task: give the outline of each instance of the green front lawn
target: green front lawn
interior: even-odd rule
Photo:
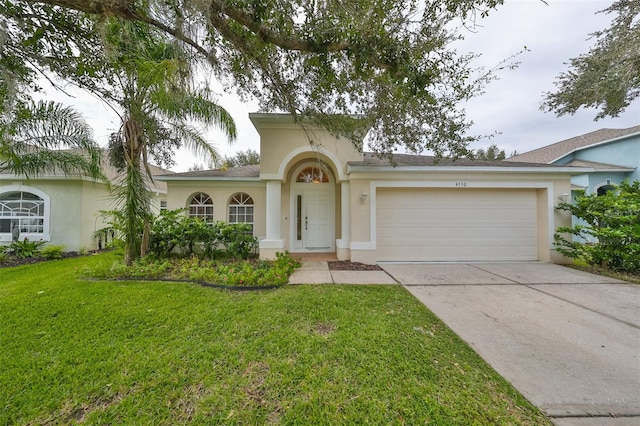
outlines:
[[[98,264],[102,255],[0,270],[0,424],[196,424],[533,424],[549,424],[545,418],[424,307],[400,286],[290,286],[254,292],[233,292],[184,283],[87,281],[78,278],[85,265]]]

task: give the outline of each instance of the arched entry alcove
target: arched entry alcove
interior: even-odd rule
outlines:
[[[336,226],[336,180],[330,167],[321,161],[309,159],[301,161],[291,168],[290,181],[290,214],[289,247],[291,252],[335,252]]]

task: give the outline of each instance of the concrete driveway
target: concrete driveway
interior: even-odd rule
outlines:
[[[380,264],[385,271],[403,285],[462,338],[497,371],[534,404],[542,409],[558,425],[640,425],[640,285],[630,284],[552,264],[532,262],[528,263],[428,264]]]

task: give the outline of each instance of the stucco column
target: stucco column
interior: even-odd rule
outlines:
[[[284,242],[281,236],[281,181],[272,180],[266,182],[266,238],[260,241],[260,257],[264,259],[274,259],[276,252],[284,250]]]
[[[351,231],[350,227],[351,221],[350,213],[351,209],[350,184],[347,180],[346,181],[341,182],[341,238],[336,241],[336,255],[339,260],[350,260],[350,249]]]

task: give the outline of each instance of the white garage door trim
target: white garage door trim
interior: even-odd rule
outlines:
[[[553,213],[554,200],[553,183],[545,181],[525,182],[475,181],[371,181],[369,191],[370,241],[355,242],[351,242],[351,250],[376,250],[377,232],[377,199],[376,194],[378,188],[457,188],[461,189],[470,188],[490,188],[529,189],[547,189],[547,214],[549,250],[553,248],[552,244],[554,231],[553,226],[554,222]]]

